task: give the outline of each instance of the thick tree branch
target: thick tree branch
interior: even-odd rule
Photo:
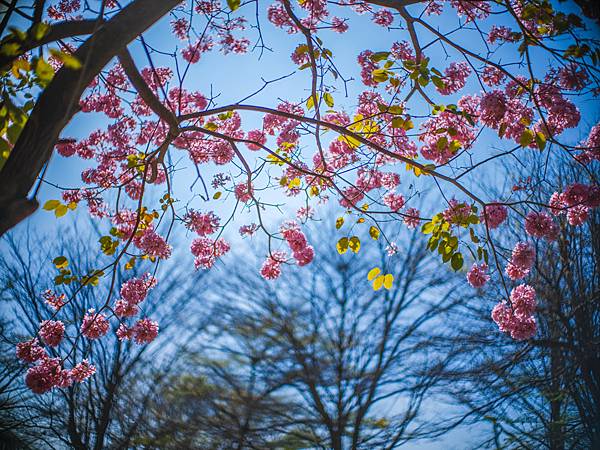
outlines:
[[[97,30],[73,55],[83,63],[82,70],[76,71],[63,67],[40,96],[0,175],[0,235],[21,221],[38,207],[37,200],[26,198],[43,166],[49,159],[60,133],[76,112],[79,100],[84,90],[98,73],[128,44],[176,6],[181,0],[137,0],[128,5],[111,20],[99,26]]]

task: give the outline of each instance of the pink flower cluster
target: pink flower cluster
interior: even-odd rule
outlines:
[[[97,339],[103,336],[108,332],[109,328],[109,323],[107,318],[104,314],[95,312],[95,309],[89,309],[87,313],[85,314],[80,330],[83,335],[90,339]]]
[[[525,285],[519,285],[512,290],[510,297],[511,305],[504,301],[497,304],[492,311],[492,317],[501,331],[509,334],[513,339],[520,340],[528,339],[534,336],[537,330],[537,325],[533,315],[536,308],[536,295],[535,291],[531,286]]]
[[[463,225],[468,223],[468,219],[472,213],[472,206],[466,203],[462,203],[455,199],[448,200],[449,205],[447,209],[442,212],[444,219],[448,222],[453,225]]]
[[[65,294],[57,294],[49,289],[42,293],[42,297],[44,298],[46,304],[47,304],[52,308],[56,310],[60,310],[65,304],[66,296]]]
[[[510,279],[515,280],[521,279],[528,275],[535,261],[536,253],[534,248],[531,244],[524,242],[519,242],[513,247],[511,258],[505,270]]]
[[[136,315],[139,311],[138,305],[146,299],[148,292],[156,286],[157,282],[156,278],[147,273],[145,275],[139,278],[133,278],[123,283],[120,290],[121,298],[116,301],[114,308],[115,314],[119,317],[131,317]]]
[[[486,223],[490,229],[494,229],[501,225],[505,221],[507,217],[507,210],[505,206],[501,204],[493,204],[486,204],[483,211],[480,216],[481,223]]]
[[[286,262],[287,258],[287,254],[283,251],[275,251],[266,259],[261,268],[260,272],[261,276],[267,280],[273,280],[278,278],[281,274],[281,264]]]
[[[185,215],[183,219],[187,228],[195,232],[200,236],[204,236],[212,234],[218,229],[220,222],[219,217],[212,212],[203,213],[190,209]]]
[[[196,257],[194,262],[196,269],[202,268],[207,269],[211,268],[214,264],[216,260],[224,255],[230,250],[230,246],[226,241],[221,238],[215,240],[208,237],[201,237],[192,241],[191,250],[192,254]]]
[[[293,221],[285,222],[280,228],[280,231],[283,237],[286,241],[292,252],[292,256],[296,259],[298,265],[303,266],[308,264],[314,259],[314,251],[313,246],[309,245],[304,234],[297,223]]]
[[[18,343],[16,347],[16,354],[18,358],[27,363],[33,363],[38,362],[38,364],[28,369],[25,379],[25,382],[31,391],[37,394],[42,394],[50,390],[55,387],[68,387],[74,382],[81,382],[95,373],[95,367],[90,365],[86,359],[69,370],[64,369],[61,365],[61,358],[50,358],[42,347],[40,346],[37,337],[27,341]],[[50,345],[52,345],[47,341],[47,336],[42,338]],[[42,323],[42,328],[47,324]]]
[[[420,212],[418,209],[414,208],[409,208],[405,211],[404,216],[404,220],[403,218],[404,223],[409,229],[413,229],[419,226],[420,222]]]
[[[444,76],[442,80],[444,83],[444,87],[436,89],[443,95],[448,95],[457,92],[465,86],[467,79],[471,72],[470,68],[466,62],[460,62],[458,63],[452,62],[444,72]]]
[[[549,241],[554,241],[558,237],[559,229],[558,225],[554,222],[552,218],[548,213],[532,211],[533,212],[528,213],[525,219],[525,232],[531,236],[539,238],[543,238]]]
[[[54,347],[58,346],[62,340],[64,335],[65,329],[65,325],[61,321],[43,320],[40,325],[39,335],[48,346]]]
[[[117,331],[117,336],[121,341],[133,339],[139,345],[151,343],[158,336],[159,326],[157,322],[148,318],[144,318],[139,320],[130,328],[123,324],[120,325]]]
[[[487,274],[488,268],[487,264],[483,263],[478,265],[474,263],[471,269],[467,274],[467,280],[470,285],[475,288],[480,288],[484,286],[491,277]]]
[[[566,214],[568,223],[573,226],[580,226],[588,219],[590,210],[600,206],[600,186],[587,185],[580,183],[569,184],[562,193],[555,192],[551,197],[549,202],[550,212],[556,216]]]

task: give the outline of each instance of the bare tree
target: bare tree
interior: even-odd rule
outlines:
[[[599,448],[600,441],[600,217],[592,212],[590,219],[582,226],[574,227],[562,219],[556,243],[535,242],[537,254],[535,270],[525,282],[535,288],[538,300],[538,331],[535,337],[524,344],[495,334],[495,326],[490,317],[490,308],[503,296],[500,285],[454,312],[460,316],[450,320],[456,327],[455,338],[446,343],[458,352],[454,366],[447,373],[457,400],[468,408],[467,421],[488,421],[492,432],[486,445],[496,448],[547,448],[553,450]],[[558,173],[549,172],[531,180],[532,198],[547,198],[556,190],[560,192],[566,186],[553,186],[556,179],[568,183],[579,180],[577,168],[567,165]],[[504,238],[509,246],[528,237],[514,232]]]
[[[24,366],[11,371],[12,376],[2,387],[2,395],[6,399],[4,411],[11,405],[17,405],[20,412],[12,417],[19,419],[21,428],[30,433],[43,431],[47,446],[86,449],[124,448],[129,446],[131,438],[145,416],[144,409],[149,397],[173,368],[178,357],[176,343],[178,338],[184,341],[190,336],[203,328],[201,316],[196,320],[189,315],[201,293],[193,287],[204,274],[191,275],[184,270],[165,267],[171,274],[168,282],[157,287],[143,304],[143,312],[159,320],[161,331],[155,343],[148,346],[140,346],[128,341],[122,342],[114,335],[100,342],[93,342],[66,333],[65,344],[74,348],[65,359],[76,361],[86,358],[98,367],[98,372],[83,384],[63,389],[53,394],[33,395],[23,390]],[[18,317],[19,321],[12,321],[12,327],[2,327],[2,338],[14,363],[14,346],[18,341],[30,338],[37,330],[41,319],[48,316],[49,309],[40,293],[51,284],[56,273],[49,273],[46,262],[59,254],[65,255],[74,267],[88,268],[95,257],[85,250],[85,240],[93,237],[72,229],[62,231],[59,239],[50,242],[25,236],[10,235],[4,239],[5,250],[0,266],[0,278],[3,318]],[[88,287],[79,291],[76,306],[68,303],[62,308],[67,310],[66,323],[81,324],[83,311],[98,305],[107,294],[100,288]],[[121,274],[122,279],[137,275],[134,269]],[[11,368],[8,361],[2,363],[2,370],[7,371]],[[187,316],[183,316],[184,306],[188,308]],[[76,287],[65,287],[67,293]]]
[[[443,314],[454,306],[452,276],[449,271],[437,271],[427,251],[414,242],[415,234],[404,231],[399,253],[388,259],[384,243],[363,247],[372,257],[359,259],[324,247],[335,238],[314,232],[310,242],[322,244],[321,253],[330,255],[316,261],[312,268],[284,274],[275,284],[266,282],[244,266],[217,277],[214,291],[214,339],[199,359],[182,378],[183,387],[188,386],[190,373],[199,381],[194,389],[179,388],[163,392],[159,404],[170,398],[171,407],[157,411],[159,419],[177,428],[194,408],[210,404],[213,412],[174,432],[196,436],[210,434],[232,444],[220,448],[269,448],[286,442],[286,448],[396,448],[409,440],[433,435],[439,422],[418,420],[422,406],[436,385],[441,366],[446,365],[446,356],[428,350],[435,339],[432,330],[442,325]],[[385,273],[392,273],[395,278],[393,289],[375,292],[367,279],[366,259],[379,262]],[[218,448],[197,443],[187,442],[187,448]],[[173,403],[172,396],[178,393],[180,398]]]

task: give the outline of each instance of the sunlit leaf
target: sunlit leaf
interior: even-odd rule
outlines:
[[[375,267],[368,272],[368,276],[367,277],[369,281],[372,281],[376,276],[380,274],[381,270],[379,269],[381,268]]]

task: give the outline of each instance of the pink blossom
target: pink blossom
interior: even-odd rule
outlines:
[[[128,328],[125,324],[121,323],[116,333],[117,336],[120,341],[129,340],[133,337],[134,332],[132,328]]]
[[[259,130],[252,130],[247,133],[247,139],[250,141],[256,142],[256,144],[254,143],[247,142],[246,145],[250,150],[256,151],[261,150],[261,145],[265,144],[267,139],[266,135],[263,131]]]
[[[152,320],[148,318],[144,318],[139,320],[133,327],[133,337],[134,341],[138,344],[146,344],[150,343],[158,336],[159,326],[157,322]]]
[[[537,305],[536,298],[536,293],[534,288],[528,285],[524,284],[517,286],[511,291],[510,298],[515,315],[529,316],[533,314]]]
[[[405,204],[405,200],[402,194],[397,194],[392,192],[388,192],[383,198],[384,203],[393,211],[396,212],[403,208],[404,204]]]
[[[337,17],[333,17],[331,23],[331,27],[333,31],[339,33],[343,33],[347,31],[348,29],[348,25],[344,19]]]
[[[550,215],[544,212],[531,212],[526,216],[525,223],[525,231],[533,237],[544,238],[550,241],[555,240],[558,234],[558,226],[555,224]]]
[[[253,188],[251,184],[247,183],[241,183],[236,185],[234,191],[235,196],[240,202],[245,203],[249,202],[252,198],[253,194]]]
[[[467,274],[467,280],[470,285],[475,288],[480,288],[484,286],[491,277],[487,274],[488,268],[487,264],[483,263],[479,265],[474,263],[470,270]]]
[[[242,225],[239,230],[239,234],[242,236],[251,236],[257,231],[258,227],[258,225],[254,223],[247,225]]]
[[[518,242],[513,249],[510,262],[514,265],[522,269],[530,269],[533,265],[535,260],[536,254],[534,247],[530,244],[525,242]]]
[[[273,252],[271,256],[267,257],[260,270],[261,276],[267,280],[273,280],[277,278],[281,275],[281,264],[287,260],[287,254],[282,251]]]
[[[505,206],[500,204],[489,204],[484,207],[484,212],[481,213],[480,218],[481,222],[486,224],[491,229],[495,229],[505,221],[507,217],[507,210]]]
[[[483,70],[482,76],[481,77],[483,82],[490,87],[497,86],[503,82],[506,76],[505,73],[493,66],[486,66]]]
[[[40,325],[39,335],[47,345],[54,347],[58,346],[62,340],[65,329],[65,325],[61,321],[43,320]]]
[[[96,370],[95,366],[89,364],[88,359],[83,359],[81,363],[79,363],[74,367],[70,371],[70,375],[73,381],[81,383],[82,382],[94,374],[95,374]]]
[[[530,270],[529,268],[520,267],[516,265],[511,262],[509,262],[506,267],[505,270],[506,273],[511,280],[517,280],[521,279],[525,277],[529,274]]]
[[[463,62],[456,63],[452,62],[444,72],[444,76],[441,80],[445,83],[443,88],[437,87],[437,90],[444,95],[448,95],[457,92],[465,86],[467,77],[468,77],[471,71],[467,63]]]
[[[157,285],[157,279],[148,273],[138,278],[132,278],[123,283],[120,290],[121,297],[128,303],[137,304],[143,301],[147,296],[149,291]]]
[[[517,315],[506,302],[499,302],[494,308],[492,312],[492,317],[501,331],[510,334],[513,339],[520,340],[528,339],[534,336],[537,330],[536,322],[534,316],[522,315]]]
[[[187,228],[195,232],[200,236],[204,236],[212,234],[218,229],[221,220],[212,211],[205,213],[203,213],[190,209],[185,215],[183,219]]]
[[[37,361],[46,357],[46,353],[44,349],[40,346],[37,338],[34,338],[28,341],[21,342],[16,345],[16,356],[25,362],[31,363]]]
[[[97,339],[105,335],[108,331],[109,327],[109,323],[105,315],[99,313],[95,313],[95,309],[90,309],[84,316],[82,324],[80,328],[81,333],[85,336],[90,339]]]
[[[135,303],[131,303],[126,301],[122,299],[120,299],[115,302],[114,310],[115,314],[119,317],[131,317],[137,315],[139,311],[138,307]]]
[[[64,293],[59,295],[48,289],[41,294],[47,304],[51,307],[56,310],[60,310],[65,304],[66,297]]]
[[[420,223],[420,212],[418,209],[414,208],[408,208],[405,213],[403,220],[405,225],[410,229],[416,228]]]
[[[37,394],[42,394],[50,390],[55,387],[68,387],[72,382],[69,372],[61,367],[61,362],[60,358],[46,358],[38,365],[28,369],[25,379],[25,382],[31,391]]]
[[[196,256],[195,261],[195,265],[196,269],[201,268],[208,269],[212,267],[216,261],[217,258],[219,258],[228,252],[230,248],[229,244],[221,238],[216,241],[207,237],[203,237],[196,239],[192,242],[191,251],[194,256]]]
[[[373,15],[372,19],[375,24],[385,27],[389,27],[393,22],[393,15],[389,10],[385,9],[383,9],[373,14]]]
[[[147,255],[151,257],[157,257],[163,259],[168,259],[171,254],[171,246],[166,242],[164,238],[155,232],[152,228],[148,228],[143,233],[141,237],[137,242],[137,246]]]

